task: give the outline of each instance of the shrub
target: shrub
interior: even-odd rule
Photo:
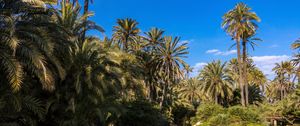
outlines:
[[[243,122],[252,123],[260,122],[261,121],[260,118],[259,114],[256,111],[249,108],[247,108],[240,106],[234,106],[229,108],[228,109],[228,114],[232,116],[235,116],[240,117],[240,118]]]
[[[259,110],[256,109],[250,106],[250,107],[235,106],[227,108],[223,108],[222,106],[214,104],[202,104],[204,105],[200,105],[198,109],[197,108],[196,117],[192,118],[193,124],[197,124],[199,126],[261,126],[265,125],[263,120],[260,114]]]
[[[126,113],[122,115],[119,119],[117,123],[118,126],[167,126],[168,124],[168,122],[166,118],[160,112],[158,108],[155,108],[155,105],[148,103],[150,102],[144,101],[132,101],[134,102],[124,103],[124,106],[126,106]]]
[[[173,121],[176,125],[183,126],[189,125],[190,121],[190,117],[195,116],[195,110],[192,108],[187,107],[182,105],[178,105],[178,106],[173,107],[172,113],[172,117]]]
[[[224,108],[221,106],[217,104],[213,104],[205,103],[206,104],[201,104],[197,109],[196,115],[192,120],[193,123],[195,123],[199,121],[200,120],[207,120],[211,117],[217,115],[221,113],[224,113]]]

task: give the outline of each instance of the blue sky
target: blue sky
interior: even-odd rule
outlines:
[[[176,36],[180,36],[182,41],[188,41],[190,54],[186,60],[190,65],[195,67],[195,72],[198,70],[207,62],[218,59],[225,61],[236,56],[234,52],[236,48],[228,49],[234,43],[226,33],[221,28],[222,17],[226,12],[234,7],[237,2],[244,2],[252,8],[262,20],[259,24],[259,28],[257,36],[263,40],[263,42],[259,42],[259,46],[254,51],[250,51],[250,55],[253,56],[255,63],[268,75],[272,74],[270,70],[275,62],[286,60],[291,57],[293,53],[289,45],[298,38],[300,37],[300,0],[211,0],[207,1],[201,0],[95,0],[93,5],[91,5],[90,10],[96,13],[91,19],[106,29],[106,35],[110,36],[112,32],[112,28],[116,23],[116,19],[121,18],[133,18],[139,22],[139,27],[143,32],[148,30],[152,27],[157,27],[166,30],[166,35]]]

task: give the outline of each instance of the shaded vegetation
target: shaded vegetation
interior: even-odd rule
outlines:
[[[245,3],[239,3],[231,10],[224,15],[222,25],[225,30],[234,41],[237,49],[237,57],[227,62],[216,60],[206,64],[196,77],[188,76],[192,69],[185,61],[188,53],[187,43],[181,42],[180,37],[165,35],[165,31],[158,28],[152,28],[144,33],[139,29],[137,21],[131,18],[117,19],[111,37],[104,36],[104,29],[88,18],[94,15],[87,10],[92,2],[88,0],[84,0],[83,12],[78,0],[0,0],[0,105],[0,125],[27,126],[36,126],[40,125],[51,126],[156,126],[176,125],[181,126],[199,125],[208,126],[251,126],[268,125],[269,117],[280,117],[283,124],[292,124],[300,120],[300,93],[299,84],[300,80],[299,63],[300,59],[298,51],[291,61],[285,61],[277,64],[273,70],[276,74],[275,78],[269,81],[262,71],[256,66],[247,52],[247,46],[255,47],[255,41],[261,41],[256,37],[256,32],[260,18]],[[291,47],[296,50],[300,48],[299,39]],[[94,31],[98,34],[92,34],[88,31]]]

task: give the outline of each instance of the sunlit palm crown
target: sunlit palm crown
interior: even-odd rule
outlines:
[[[184,80],[181,82],[181,86],[178,87],[178,92],[180,93],[179,96],[186,98],[192,101],[198,99],[196,100],[204,99],[205,97],[205,96],[201,90],[201,84],[199,80],[197,80],[199,79],[195,77],[193,78],[189,78],[191,79]]]
[[[201,80],[201,83],[203,83],[202,89],[205,93],[209,94],[214,97],[218,97],[221,96],[222,98],[227,97],[231,97],[232,95],[233,86],[232,83],[232,79],[228,75],[226,72],[226,63],[221,63],[221,61],[213,61],[213,62],[208,64],[200,71],[200,75],[199,76]]]
[[[223,17],[224,22],[223,20],[222,26],[228,34],[229,34],[233,37],[232,38],[238,39],[235,37],[242,37],[244,33],[248,33],[250,35],[254,33],[257,28],[256,21],[260,21],[259,17],[253,12],[251,12],[251,8],[250,8],[246,5],[244,3],[240,3],[236,5],[235,8],[226,13]]]
[[[149,44],[153,45],[161,43],[163,41],[163,37],[164,31],[160,29],[156,28],[152,28],[149,32],[145,32],[147,42],[148,40],[149,42]]]
[[[173,38],[168,36],[169,37],[164,37],[164,39],[163,43],[159,44],[155,52],[155,56],[156,55],[153,61],[155,63],[155,67],[167,78],[173,80],[173,81],[181,77],[183,77],[183,73],[182,73],[180,68],[187,65],[185,61],[181,58],[186,58],[187,53],[188,54],[187,50],[188,48],[186,45],[188,44],[186,43],[179,44],[180,40],[179,37],[177,37]]]
[[[275,71],[276,74],[282,74],[280,75],[288,74],[292,74],[293,70],[293,67],[290,61],[283,61],[279,63],[276,63],[274,68],[271,70]]]
[[[136,40],[138,35],[140,31],[139,27],[138,29],[137,27],[138,23],[135,20],[128,18],[125,19],[118,19],[117,22],[118,25],[113,27],[115,28],[112,30],[114,31],[113,35],[113,39],[117,42],[123,46],[124,50],[128,51],[128,49],[130,49],[131,44],[134,44],[135,40]]]

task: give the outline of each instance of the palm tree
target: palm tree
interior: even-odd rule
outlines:
[[[299,52],[297,54],[295,54],[293,59],[292,60],[293,65],[297,68],[294,69],[296,69],[295,71],[296,75],[294,79],[293,78],[293,83],[296,77],[298,78],[298,84],[300,84],[300,65],[299,67],[300,63],[300,56]],[[291,45],[292,49],[297,49],[299,51],[300,45],[300,39],[297,40]]]
[[[245,75],[243,71],[245,66],[243,65],[241,53],[240,49],[240,43],[241,39],[243,42],[243,36],[245,36],[245,34],[251,35],[251,34],[255,33],[256,27],[256,25],[254,21],[259,21],[259,19],[257,15],[253,12],[251,12],[251,8],[247,7],[248,6],[243,3],[238,3],[235,7],[235,8],[226,13],[223,17],[223,21],[222,26],[225,30],[232,38],[236,40],[237,52],[237,57],[239,69],[239,73],[240,77],[239,82],[241,90],[241,102],[243,106],[246,106],[248,102],[247,101],[245,92],[244,87],[244,85],[246,85]]]
[[[300,63],[300,54],[297,54],[292,57],[294,57],[291,61],[295,69],[294,71],[295,73],[294,79],[293,79],[292,83],[294,83],[296,78],[298,78],[298,82],[296,83],[300,84],[300,65],[299,67]]]
[[[126,51],[128,52],[130,49],[130,44],[135,41],[140,31],[141,30],[137,28],[138,23],[135,20],[128,18],[124,19],[118,19],[117,22],[118,26],[114,26],[113,40],[122,45],[121,47]]]
[[[248,68],[247,68],[249,63],[246,62],[248,62],[247,45],[248,43],[252,48],[254,51],[254,46],[258,44],[255,43],[255,41],[262,41],[261,39],[253,37],[255,36],[256,29],[250,29],[250,34],[248,31],[243,34],[242,38],[243,42],[242,40],[243,54],[243,70],[244,76],[243,74],[245,81],[245,88],[244,86],[245,94],[245,99],[246,105],[250,104],[248,102],[249,97],[248,88],[249,83],[248,80]],[[259,20],[258,16],[257,19]]]
[[[37,122],[45,117],[45,109],[42,100],[30,95],[26,94],[17,93],[13,93],[7,90],[6,91],[2,89],[1,91],[0,102],[0,116],[1,120],[0,121],[0,125],[30,125],[32,126],[37,124]]]
[[[155,71],[152,66],[151,62],[152,62],[155,56],[154,53],[157,48],[157,46],[163,42],[163,35],[164,31],[157,28],[153,28],[149,31],[144,34],[147,35],[143,38],[146,40],[145,50],[143,54],[142,52],[138,57],[142,63],[146,74],[145,79],[147,83],[148,87],[148,96],[150,101],[156,99],[156,94],[157,88],[156,90],[157,85],[155,85],[155,81],[157,80],[157,76],[155,76]]]
[[[62,28],[65,33],[71,34],[71,38],[67,38],[72,40],[77,39],[80,37],[82,37],[85,32],[89,30],[96,30],[102,33],[105,32],[103,28],[95,23],[89,20],[85,20],[89,17],[93,16],[93,14],[89,13],[88,13],[81,15],[80,14],[80,9],[81,9],[79,4],[73,5],[69,3],[62,1],[60,5],[61,5],[60,10],[55,10],[54,13],[54,19],[59,26],[58,27]],[[73,38],[75,37],[79,37],[77,38]],[[83,41],[85,40],[80,40]]]
[[[55,95],[51,95],[50,99],[55,99],[47,101],[47,115],[57,115],[54,117],[50,116],[45,123],[57,124],[82,125],[93,125],[103,123],[103,118],[109,117],[107,114],[111,110],[107,108],[102,108],[106,100],[106,95],[109,94],[113,96],[117,95],[117,87],[121,87],[123,76],[122,65],[122,61],[116,55],[120,54],[117,52],[105,49],[101,44],[99,39],[93,36],[85,36],[84,40],[82,40],[82,35],[86,30],[93,29],[97,29],[103,32],[103,29],[92,22],[83,19],[91,14],[87,14],[80,16],[80,8],[78,4],[74,6],[70,3],[61,2],[61,10],[54,11],[55,13],[53,17],[55,22],[55,26],[59,27],[56,34],[61,33],[64,37],[58,37],[57,41],[61,44],[57,47],[55,55],[61,55],[57,57],[60,60],[65,71],[65,77],[58,82],[59,85],[55,92]],[[65,55],[61,50],[68,52]],[[67,113],[68,117],[63,117]],[[107,115],[106,117],[102,116]]]
[[[284,62],[274,64],[277,65],[272,69],[277,75],[275,79],[275,83],[276,81],[280,88],[280,99],[282,99],[286,96],[288,91],[287,89],[291,88],[291,84],[290,79],[291,81],[291,75],[293,72],[293,67],[291,63],[292,62],[286,61]]]
[[[147,45],[148,47],[152,47],[152,48],[156,46],[161,43],[162,43],[163,39],[163,37],[164,31],[160,29],[156,28],[151,28],[151,30],[147,32],[145,32],[146,37],[144,38],[146,39],[148,43]]]
[[[92,4],[94,0],[84,0],[84,8],[83,12],[84,16],[86,14],[88,14],[89,9],[89,5],[90,1]],[[82,39],[84,39],[86,35],[85,31],[82,36]],[[87,21],[88,19],[88,17],[84,17],[86,18],[83,20]],[[78,0],[76,0],[76,1],[77,1]]]
[[[273,102],[277,100],[282,100],[286,97],[287,93],[289,93],[293,91],[293,87],[292,83],[288,83],[288,81],[287,80],[283,80],[279,78],[281,77],[276,76],[274,80],[273,79],[267,87],[266,85],[266,96],[268,97],[269,101],[269,102]]]
[[[239,72],[238,63],[236,58],[232,58],[234,59],[231,59],[227,65],[227,68],[225,69],[229,70],[227,72],[228,76],[230,76],[230,77],[234,82],[234,87],[235,89],[240,87],[238,87],[239,85],[239,74],[238,74]]]
[[[262,90],[262,93],[264,93],[265,85],[267,81],[267,79],[263,72],[256,67],[253,67],[248,70],[249,71],[248,76],[249,80],[249,84],[257,86],[260,86]]]
[[[40,85],[45,89],[53,91],[55,84],[54,84],[58,79],[56,71],[53,67],[59,67],[59,63],[55,60],[55,56],[53,56],[54,49],[57,45],[56,41],[52,41],[53,37],[47,35],[52,33],[47,27],[51,18],[52,17],[46,14],[41,14],[42,10],[29,13],[20,10],[17,8],[27,8],[29,9],[37,7],[43,7],[46,1],[34,0],[28,1],[11,0],[7,1],[1,1],[0,9],[13,10],[7,13],[3,11],[0,12],[0,23],[1,27],[0,34],[1,41],[0,46],[0,81],[1,85],[0,108],[1,117],[0,125],[34,125],[45,116],[45,107],[41,99],[36,97],[35,92],[44,91],[46,90],[41,90]]]
[[[163,82],[165,82],[162,89],[163,93],[162,94],[162,98],[160,102],[160,106],[161,108],[164,102],[166,93],[169,86],[177,80],[183,77],[183,74],[180,68],[181,68],[182,65],[183,67],[187,65],[183,59],[181,58],[185,58],[188,53],[186,43],[179,44],[180,38],[178,37],[173,38],[168,36],[169,37],[164,37],[163,43],[159,44],[159,45],[155,51],[155,57],[152,62],[153,66],[157,73],[161,78]]]
[[[201,88],[203,92],[205,92],[208,96],[212,96],[212,97],[217,105],[219,102],[219,98],[230,98],[232,95],[232,80],[226,73],[226,67],[225,69],[226,63],[221,63],[221,61],[214,61],[210,63],[209,63],[200,71],[200,75],[199,75],[202,86]]]
[[[23,3],[31,5],[33,7],[43,7],[47,4],[54,4],[58,2],[57,0],[21,0],[22,3],[23,1]]]
[[[185,80],[182,81],[180,86],[178,88],[179,96],[184,98],[190,101],[190,103],[194,105],[194,107],[196,107],[199,101],[205,98],[205,95],[202,93],[201,88],[201,84],[199,80],[195,77],[193,78],[192,78]]]
[[[46,27],[51,17],[48,15],[43,15],[38,12],[34,13],[23,13],[18,11],[10,5],[17,1],[9,1],[13,3],[4,4],[0,9],[13,9],[9,14],[1,13],[1,30],[0,37],[2,41],[0,49],[2,53],[0,55],[1,62],[0,63],[1,73],[0,78],[6,81],[2,82],[9,84],[14,91],[18,91],[20,88],[24,78],[26,77],[30,77],[34,80],[38,79],[42,84],[44,89],[50,90],[54,89],[54,84],[56,71],[52,67],[58,68],[61,65],[55,60],[55,56],[53,55],[56,43],[51,36],[47,36],[51,32]],[[25,5],[14,3],[20,7],[20,8],[29,6]],[[33,75],[29,75],[28,73],[33,73]]]
[[[299,49],[300,47],[300,38],[297,40],[291,45],[292,49]]]

